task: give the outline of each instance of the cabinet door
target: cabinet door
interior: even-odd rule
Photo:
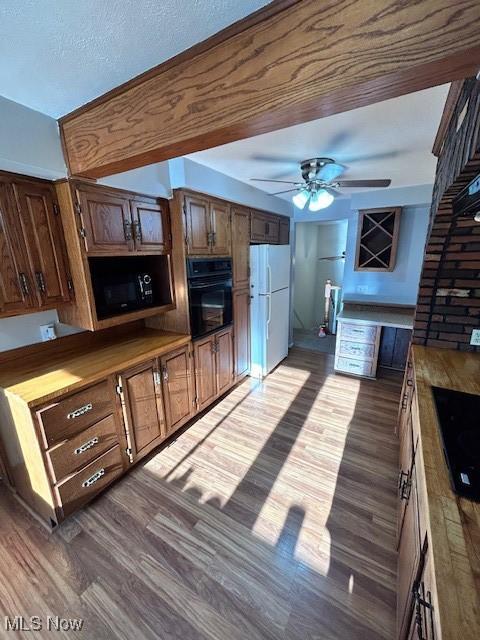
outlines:
[[[26,244],[29,262],[40,307],[50,306],[70,300],[67,272],[68,265],[59,211],[54,195],[53,187],[47,184],[27,181],[14,182],[14,190],[23,234]]]
[[[260,212],[253,210],[251,213],[250,236],[251,242],[262,243],[267,243],[267,238],[266,234],[267,232],[267,222],[268,220],[266,215]]]
[[[210,204],[211,223],[212,253],[216,255],[231,255],[231,231],[230,210],[230,206],[214,202]]]
[[[120,378],[124,402],[124,414],[126,422],[127,434],[134,458],[138,459],[150,451],[166,437],[165,417],[161,391],[161,380],[157,360],[151,360],[122,373]]]
[[[186,235],[187,253],[190,255],[203,255],[211,253],[211,222],[209,202],[205,199],[190,196],[186,196],[184,202],[185,228]]]
[[[190,419],[194,414],[194,400],[193,373],[190,354],[190,346],[188,345],[163,356],[160,361],[161,365],[163,384],[163,393],[166,415],[167,436],[172,433]]]
[[[217,395],[216,362],[216,344],[214,336],[209,336],[194,342],[195,380],[196,385],[197,407],[200,412],[206,407],[214,400]]]
[[[15,215],[16,209],[10,186],[0,181],[0,314],[8,315],[23,312],[35,305],[32,296],[32,282],[30,281],[28,263],[21,247],[21,230],[19,235],[17,227],[18,222]]]
[[[279,244],[279,216],[267,216],[266,223],[266,242],[269,244]]]
[[[403,638],[409,626],[413,606],[412,589],[418,574],[420,559],[419,522],[418,520],[416,478],[415,465],[411,471],[411,480],[398,552],[397,589],[397,624],[398,638]]]
[[[83,187],[77,190],[77,198],[80,205],[81,214],[84,230],[84,239],[86,252],[90,255],[123,254],[133,250],[133,237],[130,204],[128,198],[100,188],[90,189]]]
[[[235,374],[237,379],[244,375],[248,374],[250,369],[250,289],[243,290],[234,292],[233,301],[234,327],[234,344]]]
[[[232,210],[232,250],[233,272],[233,284],[234,288],[245,288],[249,286],[250,272],[249,264],[250,250],[250,214],[248,210],[234,207]]]
[[[163,203],[136,199],[131,201],[132,225],[132,232],[135,244],[135,250],[141,252],[158,253],[162,254],[170,252],[170,229],[169,220],[168,203]]]
[[[215,339],[216,345],[215,349],[216,369],[217,395],[224,393],[232,386],[234,379],[234,367],[233,344],[233,334],[232,327],[229,327],[216,334]]]
[[[290,219],[282,217],[279,220],[279,244],[284,245],[289,244],[290,236]]]

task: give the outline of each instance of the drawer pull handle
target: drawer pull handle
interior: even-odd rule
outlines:
[[[82,487],[87,488],[94,484],[95,483],[102,477],[103,477],[105,473],[105,469],[101,468],[94,474],[89,478],[82,483]]]
[[[85,452],[94,446],[99,443],[99,438],[96,436],[86,442],[82,445],[74,450],[74,455],[79,455]]]
[[[89,403],[85,405],[69,413],[68,412],[67,418],[69,419],[73,419],[79,417],[92,410],[94,408],[93,407],[92,403]]]

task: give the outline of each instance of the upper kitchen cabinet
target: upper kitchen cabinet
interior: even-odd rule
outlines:
[[[135,244],[136,250],[140,252],[161,253],[169,253],[171,249],[171,241],[170,224],[168,203],[166,201],[154,200],[138,197],[130,202],[132,218],[132,234]]]
[[[71,287],[69,273],[69,267],[64,245],[63,232],[53,185],[47,181],[3,173],[0,177],[0,316],[10,316],[55,307],[71,301]]]
[[[29,264],[33,276],[39,308],[48,307],[70,301],[70,295],[67,274],[67,262],[64,249],[60,218],[53,185],[40,183],[33,181],[20,181],[14,183],[13,187],[18,208],[21,227],[26,243]]]
[[[59,310],[59,317],[64,322],[90,330],[97,330],[143,318],[174,309],[175,303],[171,251],[171,234],[168,201],[99,185],[84,182],[63,180],[56,185],[72,269],[72,278],[77,303],[67,309]]]
[[[185,194],[183,206],[187,255],[231,255],[231,236],[230,207],[227,203],[213,199],[206,196],[194,194]]]
[[[288,217],[255,210],[251,210],[250,237],[250,242],[254,244],[289,244],[289,226],[290,222]]]
[[[250,255],[250,210],[235,206],[232,206],[232,251],[233,273],[233,286],[240,289],[249,287],[250,273],[249,261]]]
[[[170,249],[170,228],[167,201],[97,185],[82,183],[75,183],[75,209],[79,219],[79,233],[83,240],[86,253],[90,255],[118,255],[136,253],[167,253]]]

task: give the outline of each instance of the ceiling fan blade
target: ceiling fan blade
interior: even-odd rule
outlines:
[[[346,168],[346,166],[335,163],[329,163],[321,167],[318,172],[317,177],[318,178],[327,182],[330,182],[334,180],[344,172]]]
[[[362,187],[388,187],[391,183],[391,179],[379,179],[377,180],[341,180],[337,181],[338,186],[343,188]]]
[[[341,192],[336,189],[335,188],[326,186],[322,188],[326,189],[324,190],[326,191],[335,197],[339,197],[342,196]]]
[[[300,189],[299,187],[295,187],[297,188],[290,189],[283,191],[271,193],[268,195],[274,195],[274,196],[286,193],[289,193],[295,191],[299,191]]]
[[[289,157],[283,156],[272,156],[265,154],[256,154],[251,156],[251,159],[255,161],[268,162],[272,163],[291,164],[296,165],[298,168],[300,161],[296,158]]]
[[[297,184],[297,182],[291,181],[280,180],[272,179],[264,179],[250,178],[251,181],[268,182],[272,182],[288,184]]]

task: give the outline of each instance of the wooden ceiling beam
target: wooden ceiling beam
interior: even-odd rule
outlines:
[[[66,159],[71,174],[97,178],[359,107],[475,74],[480,65],[480,44],[478,35],[480,5],[477,0],[279,0],[200,44],[110,92],[61,119],[60,124]]]

